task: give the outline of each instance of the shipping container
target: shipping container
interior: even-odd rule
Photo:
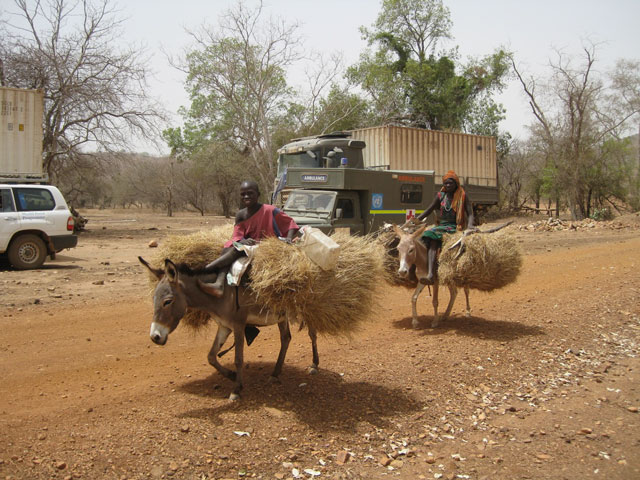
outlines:
[[[35,182],[46,181],[47,177],[42,168],[43,161],[42,156],[44,95],[42,91],[0,87],[0,182]]]
[[[498,187],[496,148],[496,137],[483,136],[386,125],[350,131],[353,139],[362,140],[367,144],[363,152],[364,168],[399,170],[433,170],[438,180],[448,171],[453,169],[461,179],[463,184],[484,187]]]

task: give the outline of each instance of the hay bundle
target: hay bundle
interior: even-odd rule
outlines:
[[[458,240],[462,234],[445,235],[443,239],[443,245],[439,260],[438,273],[440,284],[465,287],[489,292],[502,287],[516,280],[522,265],[522,256],[514,236],[503,232],[498,233],[469,235],[465,239],[466,250],[458,259],[454,258],[458,252],[457,247],[449,251],[448,246]]]
[[[173,235],[168,237],[164,243],[158,250],[152,262],[153,266],[163,267],[165,258],[169,258],[175,263],[187,263],[193,268],[203,267],[208,263],[216,259],[220,254],[224,243],[231,238],[233,230],[233,224],[226,224],[207,230],[199,231],[189,235]]]
[[[380,244],[370,237],[353,237],[345,233],[336,233],[331,238],[340,245],[340,252],[335,269],[325,271],[309,260],[302,250],[273,238],[263,240],[256,252],[250,275],[251,287],[256,293],[259,303],[274,311],[286,312],[290,320],[313,327],[318,333],[334,335],[353,333],[370,314],[377,304],[377,288],[383,284],[385,251]]]
[[[371,237],[353,237],[345,233],[336,233],[332,237],[341,247],[336,267],[326,272],[312,262],[300,248],[273,238],[264,239],[256,251],[249,274],[250,285],[255,292],[259,303],[266,309],[285,313],[291,322],[311,326],[320,334],[336,335],[353,333],[368,317],[377,304],[377,287],[382,286],[386,277],[385,268],[385,249]],[[152,262],[154,266],[161,267],[166,257],[177,263],[184,262],[195,268],[206,265],[220,254],[223,243],[231,237],[232,226],[225,226],[184,236],[169,237]],[[209,315],[198,310],[189,309],[182,321],[188,326],[198,328],[209,322]]]

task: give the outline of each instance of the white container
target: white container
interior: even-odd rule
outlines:
[[[29,90],[4,87],[0,87],[0,183],[48,181],[47,174],[43,172],[42,144],[43,140],[43,122],[44,94],[42,90]]]
[[[304,251],[307,256],[323,270],[329,270],[334,268],[338,260],[340,246],[336,242],[326,235],[319,229],[308,226],[303,226],[300,230],[302,234],[302,238],[299,244],[300,248]]]

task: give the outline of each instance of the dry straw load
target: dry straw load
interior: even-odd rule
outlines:
[[[233,224],[226,224],[207,230],[199,231],[189,235],[170,235],[158,250],[152,262],[153,266],[163,267],[165,258],[169,258],[175,263],[186,263],[195,269],[202,267],[216,258],[220,255],[224,243],[231,238],[233,229]]]
[[[462,234],[446,235],[443,240],[443,247],[439,258],[438,275],[440,283],[444,285],[454,285],[460,287],[466,287],[489,292],[502,287],[516,280],[522,265],[522,256],[515,237],[507,232],[496,232],[487,234],[475,234],[469,235],[464,239],[465,245],[465,251],[457,260],[458,248],[448,249],[448,247],[458,240]]]
[[[383,285],[385,253],[384,248],[370,237],[353,237],[343,233],[338,233],[330,237],[341,246],[336,268],[325,271],[315,264],[297,247],[273,238],[264,239],[256,250],[251,268],[248,272],[251,288],[255,292],[258,304],[271,311],[285,313],[291,322],[312,327],[320,334],[341,335],[353,333],[370,315],[377,304],[379,286]],[[167,257],[176,263],[183,262],[195,268],[202,266],[219,256],[222,244],[231,237],[231,230],[218,228],[211,231],[205,231],[186,236],[177,236],[169,238],[154,260],[154,265],[161,266]],[[182,321],[193,327],[199,327],[208,322],[208,314],[190,309]]]

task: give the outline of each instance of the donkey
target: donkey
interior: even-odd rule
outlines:
[[[427,269],[427,248],[420,238],[427,225],[421,227],[413,233],[405,233],[399,226],[393,225],[394,231],[399,240],[397,248],[400,262],[398,272],[401,277],[406,278],[409,274],[411,267],[415,264],[415,272],[418,279],[418,283],[412,297],[412,327],[417,330],[419,326],[417,311],[417,301],[420,294],[426,285]],[[438,312],[438,302],[439,280],[436,272],[433,288],[432,302],[434,310],[434,317],[431,325],[432,329],[438,326],[440,319]],[[450,314],[458,292],[458,287],[454,285],[449,285],[450,298],[449,303],[443,317],[444,321],[448,318]],[[470,316],[469,288],[465,286],[464,289],[466,300],[466,317]]]
[[[234,388],[228,399],[237,400],[243,387],[243,354],[246,326],[264,326],[277,324],[280,331],[280,349],[277,361],[271,376],[271,381],[277,381],[283,365],[291,337],[288,320],[283,316],[273,312],[267,311],[256,304],[255,297],[249,288],[226,286],[221,297],[212,284],[217,277],[217,273],[209,273],[205,270],[195,271],[183,264],[177,265],[167,259],[163,270],[154,268],[140,256],[139,260],[159,281],[154,292],[153,302],[154,306],[153,320],[150,331],[151,340],[158,345],[166,344],[169,334],[176,328],[186,312],[187,307],[198,309],[206,312],[213,316],[218,325],[216,336],[208,356],[209,363],[225,377],[235,382]],[[229,336],[233,331],[235,346],[235,371],[223,367],[218,360],[218,352]],[[317,346],[317,335],[314,329],[307,326],[312,345],[313,362],[309,370],[310,375],[317,373],[319,361]]]

